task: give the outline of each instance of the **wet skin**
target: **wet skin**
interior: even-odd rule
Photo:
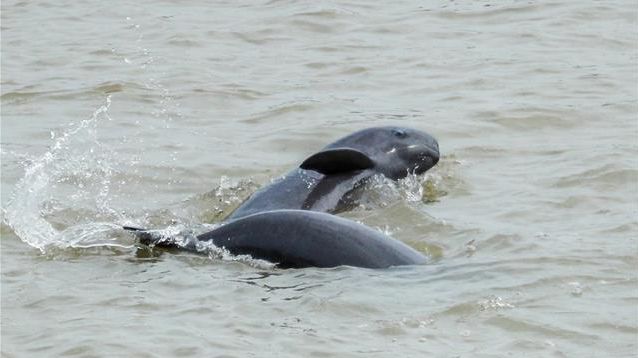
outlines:
[[[330,144],[317,153],[306,159],[301,165],[270,184],[261,188],[254,193],[226,218],[230,220],[265,211],[281,209],[299,209],[333,213],[340,212],[342,208],[348,206],[345,196],[373,176],[380,174],[390,179],[397,180],[405,177],[411,173],[421,174],[433,167],[439,161],[439,151],[438,142],[428,134],[414,129],[397,127],[374,127],[355,132]]]
[[[207,233],[198,236],[192,240],[177,244],[170,238],[157,237],[152,231],[137,231],[141,242],[147,244],[159,244],[164,247],[171,247],[198,252],[197,241],[211,242],[216,246],[227,250],[234,255],[249,255],[255,259],[260,259],[275,263],[280,268],[333,267],[345,265],[368,268],[386,268],[394,266],[420,264],[428,261],[425,256],[397,240],[391,238],[374,229],[334,215],[324,213],[301,210],[275,210],[250,215],[227,223]]]
[[[396,127],[377,127],[361,130],[331,143],[319,152],[309,157],[299,166],[275,182],[260,189],[253,194],[232,213],[220,227],[186,241],[158,236],[152,232],[130,227],[124,228],[135,232],[143,243],[189,250],[198,252],[198,242],[211,242],[235,255],[249,255],[253,258],[266,260],[277,264],[281,268],[353,266],[371,268],[381,268],[422,263],[427,260],[422,254],[402,243],[366,226],[330,214],[338,211],[345,205],[344,198],[369,178],[380,174],[394,180],[401,179],[411,173],[422,174],[439,161],[439,150],[437,141],[428,134],[412,129]]]

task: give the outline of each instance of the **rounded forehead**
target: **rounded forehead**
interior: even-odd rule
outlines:
[[[395,144],[406,140],[423,141],[421,140],[429,141],[434,139],[431,136],[424,132],[412,128],[396,126],[384,126],[382,127],[374,127],[368,128],[355,132],[336,141],[329,146],[332,147],[361,144],[370,145],[375,144],[373,145]]]
[[[423,137],[430,137],[427,133],[413,128],[397,126],[384,126],[382,127],[374,127],[361,130],[352,134],[353,135],[360,135],[364,136],[369,135],[373,135],[390,136],[395,137],[399,134],[407,134],[408,136]]]

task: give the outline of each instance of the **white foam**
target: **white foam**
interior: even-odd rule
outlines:
[[[23,241],[44,252],[47,247],[86,247],[95,245],[114,244],[107,234],[119,226],[113,223],[99,222],[99,218],[112,218],[114,222],[120,215],[109,207],[110,193],[110,181],[115,163],[113,155],[109,148],[100,143],[97,136],[97,123],[102,118],[109,118],[107,112],[111,103],[110,95],[104,104],[95,110],[91,118],[82,121],[73,128],[54,137],[54,143],[46,153],[27,164],[24,175],[16,184],[13,194],[4,211],[4,220]],[[62,212],[71,212],[73,217],[77,222],[67,226],[55,223],[55,219]]]

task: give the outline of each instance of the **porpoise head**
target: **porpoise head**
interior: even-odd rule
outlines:
[[[440,154],[438,143],[430,134],[414,129],[402,127],[388,126],[390,127],[373,127],[356,132],[331,143],[320,152],[310,157],[302,163],[301,168],[315,170],[326,175],[356,170],[371,169],[376,171],[391,179],[400,179],[405,177],[410,173],[422,174],[438,163]]]

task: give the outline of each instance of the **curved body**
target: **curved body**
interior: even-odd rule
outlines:
[[[335,141],[305,160],[301,165],[274,182],[258,190],[228,216],[230,220],[265,211],[283,209],[296,209],[326,212],[338,212],[344,196],[360,185],[367,179],[375,175],[380,174],[395,180],[402,178],[413,172],[420,174],[434,166],[439,161],[439,149],[437,141],[429,134],[413,129],[397,127],[375,127],[362,130]]]
[[[425,256],[406,245],[364,225],[325,213],[338,211],[341,203],[348,194],[367,179],[378,174],[397,180],[411,173],[422,174],[439,161],[439,149],[437,141],[428,134],[413,129],[394,127],[377,127],[359,131],[336,141],[308,158],[299,166],[275,182],[256,191],[228,217],[223,225],[209,232],[185,241],[175,238],[159,236],[152,232],[130,227],[124,229],[135,231],[143,243],[197,251],[197,241],[212,241],[215,246],[224,248],[234,255],[246,255],[275,263],[282,268],[353,266],[371,268],[381,268],[422,263],[426,261]]]
[[[235,219],[260,212],[282,209],[291,209],[308,210],[324,212],[337,212],[344,196],[364,181],[377,173],[372,170],[363,170],[341,174],[329,175],[324,175],[315,171],[296,168],[272,183],[257,190],[227,217],[227,220]]]
[[[406,245],[364,225],[329,214],[300,210],[276,210],[250,215],[230,222],[212,231],[196,237],[201,241],[211,241],[218,247],[222,247],[235,255],[249,255],[254,258],[266,260],[275,263],[282,268],[323,267],[334,267],[344,265],[369,268],[385,268],[393,266],[419,264],[427,261],[425,256]]]

